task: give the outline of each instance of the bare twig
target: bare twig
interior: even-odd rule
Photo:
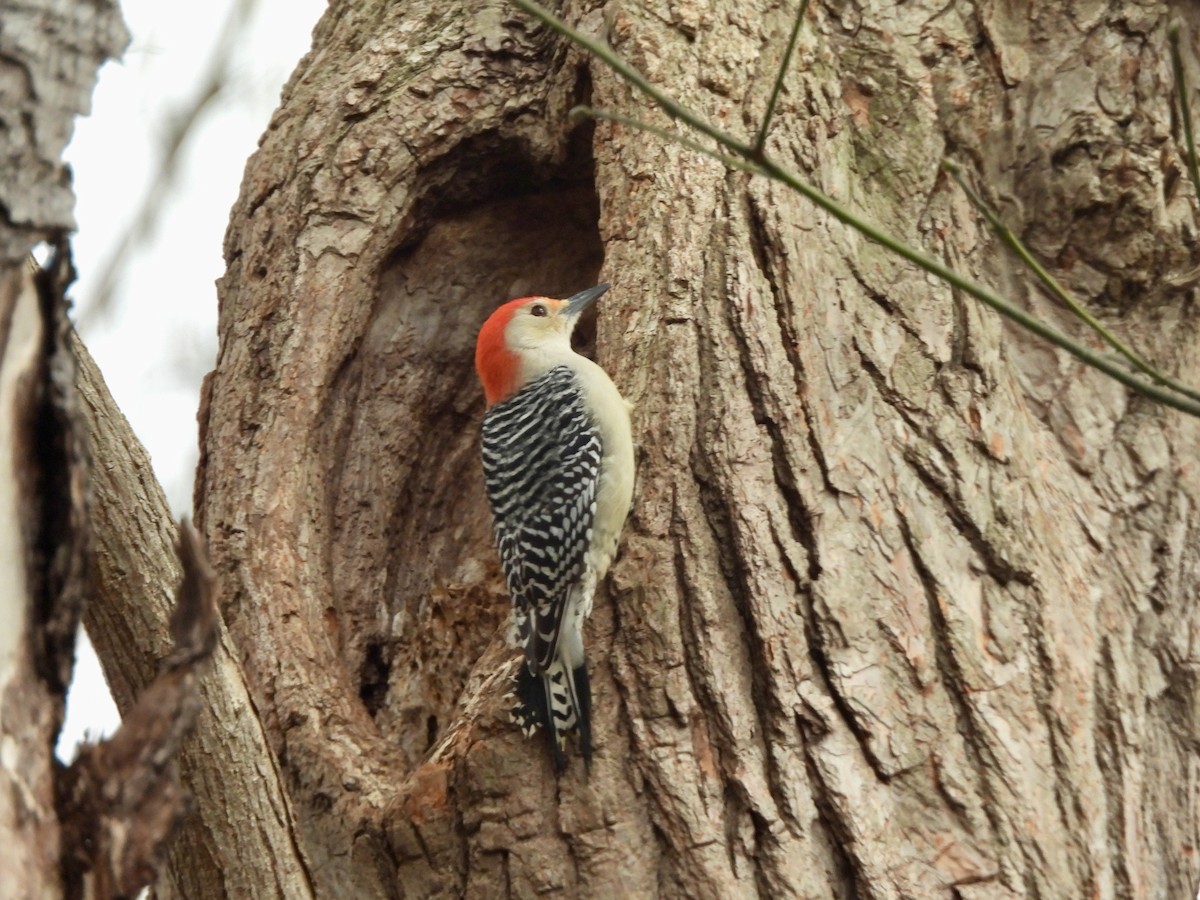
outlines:
[[[1187,165],[1195,196],[1200,203],[1200,167],[1198,163],[1187,87],[1180,49],[1180,27],[1176,24],[1170,27],[1168,34],[1176,90],[1178,98],[1187,153]]]
[[[1051,326],[914,248],[892,237],[832,199],[800,177],[778,165],[759,147],[740,140],[718,129],[655,87],[605,43],[581,34],[533,0],[512,0],[517,6],[603,61],[624,80],[653,100],[667,115],[715,141],[735,156],[746,160],[746,164],[729,162],[724,154],[704,149],[695,142],[673,133],[612,112],[579,108],[575,111],[646,130],[663,138],[697,150],[751,174],[760,174],[787,185],[846,225],[957,289],[971,296],[1032,333],[1066,351],[1087,365],[1104,373],[1142,395],[1194,416],[1200,417],[1200,404],[1190,393],[1148,382],[1101,354],[1061,333]]]
[[[1118,338],[1094,316],[1044,268],[1022,241],[1001,221],[998,215],[966,181],[956,163],[948,160],[943,162],[943,167],[957,182],[1000,240],[1013,251],[1050,293],[1070,308],[1075,315],[1091,328],[1107,343],[1136,369],[1144,373],[1153,380],[1193,399],[1200,401],[1200,392],[1164,374]]]
[[[604,120],[627,126],[657,136],[670,143],[674,143],[716,160],[731,168],[758,175],[765,175],[764,170],[755,162],[724,154],[688,137],[648,123],[607,110],[583,106],[576,106],[571,111],[571,116]]]
[[[809,0],[801,0],[787,47],[783,56],[754,146],[755,155],[759,156],[764,152],[770,126],[787,71],[790,65],[800,30],[808,8]]]
[[[753,147],[718,129],[655,87],[605,43],[588,37],[573,29],[546,9],[532,0],[513,0],[514,4],[603,61],[624,80],[653,100],[671,118],[680,121],[737,154],[752,159],[754,155]]]

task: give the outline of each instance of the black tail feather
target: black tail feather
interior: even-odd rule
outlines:
[[[573,676],[575,695],[577,722],[580,735],[581,749],[586,768],[590,770],[592,755],[591,714],[591,694],[589,678],[585,664],[574,669]]]
[[[551,727],[552,717],[550,712],[548,686],[543,676],[534,674],[523,664],[516,675],[514,693],[517,700],[511,711],[512,720],[519,726],[526,737],[531,737],[539,728],[544,729],[548,739],[556,770],[561,773],[566,767],[566,758],[560,746],[555,728]]]
[[[546,719],[551,723],[551,727],[547,728],[546,732],[556,772],[561,775],[567,768],[567,759],[562,747],[563,740],[558,731],[554,716],[549,704],[551,688],[550,679],[544,675],[539,678],[543,686],[543,695],[546,712]]]
[[[531,672],[527,666],[521,665],[514,679],[515,683],[514,693],[517,701],[511,711],[512,719],[521,729],[527,737],[532,735],[539,727],[546,728],[549,720],[549,712],[546,693],[541,677]]]
[[[578,666],[568,675],[559,663],[547,673],[535,674],[522,664],[515,677],[514,693],[517,701],[511,711],[512,719],[528,738],[539,728],[545,728],[556,770],[560,773],[566,769],[567,761],[563,748],[565,736],[574,730],[578,730],[585,766],[590,770],[592,752],[590,683],[585,666]]]

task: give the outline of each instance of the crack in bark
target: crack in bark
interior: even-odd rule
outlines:
[[[838,681],[821,635],[821,616],[816,609],[816,601],[809,592],[805,592],[809,598],[806,604],[806,638],[812,660],[819,675],[822,686],[849,732],[856,740],[864,759],[881,783],[887,783],[889,779],[886,768],[871,747],[871,734],[857,718],[848,698],[844,696],[838,687]]]
[[[717,476],[717,461],[706,447],[699,442],[693,444],[691,467],[694,474],[698,499],[706,512],[705,519],[717,547],[733,547],[736,553],[720,555],[718,566],[732,610],[736,613],[748,646],[756,649],[759,658],[765,658],[765,643],[759,631],[750,600],[753,592],[744,572],[730,560],[742,557],[739,537]],[[782,776],[768,739],[775,730],[771,724],[771,715],[783,717],[783,703],[771,690],[771,682],[758,666],[752,664],[755,653],[749,651],[747,658],[753,710],[758,723],[758,736],[762,754],[765,782],[773,803],[787,818],[789,828],[796,817],[781,786]],[[746,853],[746,859],[754,868],[756,881],[762,879],[768,895],[775,892],[769,888],[778,878],[761,854]],[[733,780],[728,782],[741,796],[752,823],[758,812],[745,786]],[[778,840],[765,828],[755,827],[756,840],[761,849],[772,843],[778,851]],[[726,243],[729,238],[728,228],[717,226],[715,240]],[[750,375],[744,338],[741,343],[743,369]],[[741,331],[728,313],[724,324],[736,333]],[[702,397],[697,419],[706,420],[706,401]],[[751,396],[751,404],[756,413],[761,413],[762,403]],[[734,745],[733,737],[727,727],[722,729],[727,744]],[[697,681],[689,663],[687,668],[694,685]],[[706,686],[702,693],[715,700]],[[706,369],[701,351],[701,372]],[[747,386],[754,385],[753,377],[748,377]]]
[[[770,439],[775,483],[784,499],[793,540],[805,550],[808,560],[808,579],[813,582],[820,576],[821,568],[811,514],[801,495],[795,475],[787,464],[786,444],[782,428],[774,416],[767,412],[766,392],[762,390],[755,373],[745,357],[743,363],[752,406],[762,414],[760,423],[766,427]],[[782,347],[790,365],[797,397],[803,397],[804,372],[792,326],[793,312],[786,293],[780,289],[765,255],[773,245],[751,194],[749,203],[753,256],[772,293],[772,303],[782,340]],[[740,337],[739,346],[746,349],[745,334],[733,324]],[[824,475],[823,457],[813,453]],[[806,423],[810,441],[815,442],[810,423]]]
[[[1185,582],[1184,567],[1186,560],[1183,550],[1186,545],[1184,535],[1189,533],[1186,509],[1181,515],[1177,507],[1180,502],[1186,505],[1188,496],[1182,491],[1177,473],[1171,473],[1169,483],[1162,487],[1164,495],[1159,503],[1166,508],[1163,517],[1166,526],[1163,530],[1171,537],[1161,535],[1156,539],[1153,551],[1154,578],[1145,595],[1156,616],[1161,616],[1170,608],[1169,592],[1171,583],[1178,585]]]
[[[729,311],[726,324],[737,338],[736,342],[748,397],[756,424],[764,428],[769,436],[774,480],[783,497],[793,541],[804,549],[808,562],[807,581],[814,582],[821,572],[815,535],[810,512],[800,493],[797,482],[786,461],[788,456],[782,430],[775,416],[769,411],[768,392],[761,383],[761,377],[750,358],[748,333],[740,317]],[[753,195],[748,195],[747,211],[750,228],[749,244],[756,267],[771,291],[771,305],[781,332],[783,350],[790,363],[792,378],[798,396],[803,396],[803,366],[798,355],[790,324],[790,306],[773,273],[767,253],[774,245]],[[805,582],[791,565],[789,557],[776,536],[781,558],[792,573],[798,593]],[[728,226],[720,237],[727,244],[731,236]],[[727,220],[732,211],[726,206]]]
[[[831,852],[836,871],[842,878],[841,888],[844,896],[864,900],[875,900],[874,882],[858,857],[851,849],[854,845],[853,831],[838,811],[838,805],[830,799],[828,789],[814,755],[814,748],[820,743],[822,735],[816,734],[812,726],[799,716],[795,716],[796,726],[803,739],[803,757],[813,791],[813,803],[819,817],[818,822],[829,839],[825,842]]]
[[[1121,851],[1109,853],[1109,866],[1119,886],[1118,895],[1122,897],[1134,897],[1133,883],[1126,860],[1133,848],[1128,847],[1123,825],[1126,815],[1122,789],[1125,781],[1124,759],[1120,751],[1120,711],[1116,681],[1116,664],[1112,655],[1111,642],[1106,636],[1101,642],[1099,665],[1094,679],[1093,688],[1097,703],[1098,733],[1095,748],[1097,768],[1103,785],[1106,813],[1106,830],[1110,846]]]
[[[948,694],[957,710],[968,713],[967,722],[971,727],[959,729],[972,748],[972,757],[986,795],[996,796],[987,773],[999,770],[998,761],[980,737],[981,722],[976,721],[969,702],[962,692],[963,674],[951,647],[941,635],[949,634],[948,625],[937,602],[937,581],[920,556],[906,518],[898,508],[897,517],[916,570],[925,588],[929,603],[938,662]],[[1052,679],[1052,661],[1044,644],[1044,636],[1027,621],[1026,628],[1032,639],[1038,665],[1031,667],[1031,682],[1035,688],[1033,697],[1045,727],[1055,775],[1054,797],[1064,829],[1071,829],[1071,818],[1067,813],[1060,775],[1067,763],[1058,744],[1047,682]],[[1024,839],[1018,838],[1017,842],[1026,866],[1026,881],[1035,880],[1042,861],[1033,858],[1033,850]],[[1004,832],[999,828],[990,804],[984,802],[983,808],[1002,843]],[[918,459],[910,459],[907,452],[906,457],[919,476],[925,475]],[[1025,574],[1032,585],[1032,576],[1010,569],[1014,574],[1010,579],[1026,585],[1017,575]],[[936,492],[936,479],[932,483],[923,476],[922,482]],[[1077,873],[1081,882],[1091,881],[1087,873]],[[953,522],[957,517],[969,522],[960,510],[958,516],[950,515]],[[950,502],[948,497],[940,496],[944,503]],[[960,530],[961,535],[970,539],[970,535]]]
[[[967,755],[976,773],[981,807],[990,824],[995,839],[1003,846],[1006,830],[996,809],[1002,808],[991,773],[1000,771],[999,761],[982,735],[986,725],[976,714],[966,692],[966,676],[956,656],[949,637],[951,630],[940,605],[937,579],[925,564],[905,515],[899,507],[894,507],[901,534],[926,598],[937,665],[946,695],[955,713],[957,730],[970,751]],[[1032,866],[1032,861],[1026,859],[1027,866]]]
[[[829,697],[841,720],[855,738],[866,761],[881,782],[886,783],[901,772],[888,775],[882,762],[870,747],[870,731],[861,725],[851,708],[848,700],[836,686],[837,682],[821,634],[822,617],[816,608],[812,583],[805,584],[793,566],[780,543],[781,556],[788,571],[797,585],[797,595],[802,598],[801,607],[804,613],[805,631],[810,659],[813,663],[823,689]],[[778,533],[772,529],[778,543]]]
[[[988,575],[1002,587],[1014,582],[1026,587],[1034,587],[1035,579],[1032,572],[1003,558],[1000,553],[965,510],[962,500],[955,495],[957,484],[962,480],[956,478],[955,487],[945,485],[925,464],[914,447],[910,445],[902,449],[903,459],[922,483],[940,502],[948,518],[960,535],[967,540],[984,566]],[[951,455],[946,463],[954,470],[954,459]],[[927,435],[921,434],[927,441],[931,440]]]
[[[754,194],[747,193],[747,218],[749,225],[751,255],[760,274],[766,282],[772,294],[772,306],[782,339],[782,348],[791,368],[792,380],[805,422],[805,433],[810,452],[821,474],[824,487],[834,495],[842,493],[832,484],[827,462],[815,432],[812,413],[807,401],[805,368],[798,350],[799,343],[793,324],[795,314],[787,291],[782,290],[771,264],[771,256],[775,245]],[[773,427],[773,452],[776,457],[776,481],[785,492],[790,517],[794,508],[803,511],[803,526],[798,528],[793,523],[793,530],[800,534],[808,534],[810,539],[800,541],[809,553],[809,577],[814,580],[820,575],[820,565],[807,507],[800,499],[795,481],[791,476],[781,480],[779,462],[783,436],[773,418],[768,417],[769,427]],[[761,391],[751,398],[757,408],[765,408]],[[756,384],[752,368],[744,365],[753,391]],[[745,335],[738,329],[742,340],[739,345],[745,351]]]
[[[1053,767],[1055,804],[1063,827],[1070,833],[1072,824],[1067,807],[1068,801],[1064,794],[1067,790],[1063,783],[1063,774],[1070,768],[1059,744],[1058,731],[1059,727],[1052,702],[1055,667],[1046,640],[1040,617],[1033,610],[1024,608],[1027,614],[1026,627],[1032,639],[1038,665],[1032,668],[1031,681],[1034,687],[1033,696],[1039,713],[1046,729],[1047,740]],[[1080,881],[1090,881],[1090,873],[1078,873]],[[1080,815],[1077,798],[1071,797],[1071,804],[1076,807],[1076,814]],[[1070,862],[1075,862],[1073,853]],[[1066,781],[1070,784],[1069,776]]]
[[[736,554],[722,554],[719,563],[724,588],[745,639],[747,668],[750,673],[751,703],[758,726],[758,742],[761,749],[767,783],[772,799],[781,810],[789,808],[778,786],[779,775],[767,742],[771,730],[767,710],[779,712],[780,704],[763,683],[763,677],[758,666],[753,665],[753,656],[764,657],[764,643],[758,631],[753,612],[749,607],[750,589],[742,574],[730,561]],[[699,499],[706,512],[705,519],[717,547],[735,547],[738,543],[735,530],[715,479],[712,463],[698,445],[693,448],[692,466]],[[699,678],[693,669],[697,664],[685,654],[685,668],[693,685],[702,687],[699,696],[707,699],[709,709],[717,709],[723,705],[713,693],[706,679]],[[755,810],[749,794],[737,780],[726,779],[726,791],[739,789],[747,814]],[[723,716],[717,716],[725,746],[735,746],[737,742]],[[757,881],[761,862],[748,852],[745,860],[755,868]],[[736,826],[727,821],[725,832],[736,831]],[[693,638],[685,641],[685,647],[696,642]]]
[[[856,335],[852,335],[851,344],[858,355],[864,370],[873,382],[882,399],[917,433],[924,434],[925,427],[910,414],[920,410],[909,399],[887,383],[887,377],[864,350],[860,344]]]
[[[686,599],[680,606],[682,624],[686,624],[682,634],[684,671],[692,691],[711,715],[720,705],[707,680],[698,675],[705,669],[699,658],[700,653],[695,636],[703,630],[692,612],[694,604],[685,602],[690,592],[682,555],[677,549],[674,558],[674,568],[676,576],[676,588],[680,597]],[[725,717],[717,716],[722,739],[719,743],[710,741],[717,762],[716,770],[722,779],[722,787],[727,795],[729,788],[728,782],[724,777],[726,767],[723,755],[724,747],[735,743],[728,722],[719,722]],[[726,847],[731,869],[735,868],[734,846],[735,826],[726,808],[724,827]],[[675,515],[681,515],[676,505]]]
[[[797,585],[797,595],[804,600],[801,605],[805,613],[806,636],[810,656],[824,683],[824,687],[845,724],[858,743],[867,762],[881,781],[887,781],[888,777],[882,763],[871,749],[869,733],[857,719],[847,700],[835,686],[837,682],[832,672],[832,666],[826,653],[820,625],[822,617],[816,610],[811,580],[807,582],[808,588],[801,587],[807,583],[791,566],[786,554],[781,554]],[[749,394],[761,412],[762,396],[755,384],[752,371],[747,370]],[[745,336],[738,328],[741,346],[745,347]],[[807,549],[809,542],[800,537],[799,544]],[[761,423],[771,421],[764,413]],[[815,537],[810,540],[815,554]],[[793,512],[789,507],[789,522]],[[770,434],[771,427],[765,426]],[[778,468],[776,468],[778,485]]]
[[[938,361],[927,352],[925,342],[920,332],[910,321],[904,309],[895,302],[882,291],[871,283],[863,272],[858,257],[849,254],[843,260],[851,274],[863,292],[863,296],[877,306],[892,321],[910,337],[916,341],[923,355],[930,359],[937,365]]]
[[[749,356],[750,338],[738,317],[730,314],[730,326],[736,335],[749,397],[756,414],[755,421],[767,431],[770,441],[775,482],[786,503],[792,541],[805,550],[809,563],[807,582],[791,565],[789,554],[785,552],[776,530],[772,528],[783,560],[793,577],[804,614],[806,637],[810,656],[823,688],[850,734],[854,737],[865,760],[880,781],[886,783],[889,778],[881,761],[871,748],[870,734],[857,719],[848,700],[839,690],[821,633],[821,617],[817,609],[812,586],[821,571],[812,520],[788,465],[784,437],[779,423],[769,412],[769,390],[764,385]],[[753,256],[761,274],[771,289],[776,316],[784,318],[782,293],[766,254],[773,244],[759,210],[751,203],[750,212]],[[837,805],[829,802],[819,770],[806,743],[805,756],[822,802],[816,802],[830,835],[848,836],[852,829],[839,813]],[[827,487],[832,493],[842,493],[832,486],[809,416],[810,412],[804,403],[809,444]],[[802,378],[803,369],[797,354],[788,345],[789,325],[781,322],[784,350],[792,366],[793,379]],[[843,864],[853,872],[860,864],[850,851],[839,846]],[[872,883],[865,876],[855,879],[856,885],[863,886]]]

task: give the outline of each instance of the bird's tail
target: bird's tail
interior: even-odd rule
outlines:
[[[556,658],[543,674],[535,674],[525,665],[521,666],[516,677],[515,697],[517,701],[511,712],[512,719],[529,738],[540,727],[546,728],[556,767],[561,772],[567,764],[563,751],[566,735],[578,730],[585,765],[590,766],[592,748],[591,743],[591,703],[590,684],[585,663],[572,669]]]

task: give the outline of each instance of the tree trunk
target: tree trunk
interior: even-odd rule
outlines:
[[[143,485],[135,476],[112,482],[131,449],[104,441],[105,434],[129,431],[68,321],[66,291],[74,276],[66,234],[73,227],[71,179],[60,158],[77,114],[87,110],[99,65],[120,51],[128,37],[114,4],[26,0],[5,5],[0,18],[0,158],[6,162],[0,189],[0,580],[0,897],[111,899],[137,896],[160,867],[164,844],[182,818],[188,801],[174,763],[182,741],[200,711],[197,677],[215,642],[217,622],[210,572],[194,530],[181,531],[181,566],[176,566],[170,546],[171,572],[145,565],[123,572],[127,583],[160,596],[183,577],[173,613],[167,603],[142,636],[139,659],[126,646],[108,656],[141,668],[141,677],[120,695],[126,718],[113,738],[82,749],[69,768],[56,764],[53,755],[73,666],[76,632],[85,604],[95,618],[139,633],[113,614],[113,604],[98,573],[115,559],[146,561],[129,549],[139,535],[174,524],[152,507],[140,508]],[[41,242],[54,250],[43,268],[33,263],[30,253]]]
[[[67,325],[63,291],[69,279],[67,263],[39,273],[28,257],[38,242],[53,242],[72,225],[73,198],[61,156],[77,114],[87,109],[98,66],[122,47],[125,31],[110,3],[98,2],[77,9],[70,3],[16,0],[0,12],[0,268],[0,887],[0,894],[52,898],[66,888],[60,856],[59,777],[52,754],[72,669],[75,633],[85,593],[87,457],[72,391],[73,361],[65,343]]]
[[[280,872],[300,866],[314,896],[844,897],[1194,897],[1198,877],[1197,629],[1200,624],[1197,422],[1152,404],[1031,339],[783,189],[624,126],[572,124],[567,111],[580,102],[662,122],[610,71],[503,3],[381,4],[340,0],[326,14],[248,171],[226,240],[218,364],[206,386],[197,508],[220,579],[231,666],[216,672],[218,687],[244,679],[252,705],[221,713],[216,727],[266,738],[241,765],[288,795],[275,821],[292,839],[243,874],[236,896],[284,896]],[[1190,378],[1198,366],[1195,200],[1182,173],[1165,36],[1170,14],[1181,19],[1192,79],[1200,13],[1187,4],[895,4],[873,1],[811,8],[767,150],[846,205],[1075,333],[1073,320],[1030,288],[938,165],[955,157],[1060,277],[1166,369]],[[639,468],[634,511],[586,632],[595,694],[596,762],[556,777],[542,741],[527,742],[505,719],[507,683],[518,662],[502,640],[507,607],[479,476],[478,427],[483,405],[470,360],[477,327],[500,301],[532,292],[560,296],[602,280],[613,283],[587,341],[635,407]],[[720,127],[752,136],[765,106],[795,8],[715,0],[708,4],[565,4],[562,13]],[[217,841],[211,853],[174,856],[176,883],[216,884],[239,848]],[[240,791],[198,798],[211,822],[242,823],[253,798]]]

